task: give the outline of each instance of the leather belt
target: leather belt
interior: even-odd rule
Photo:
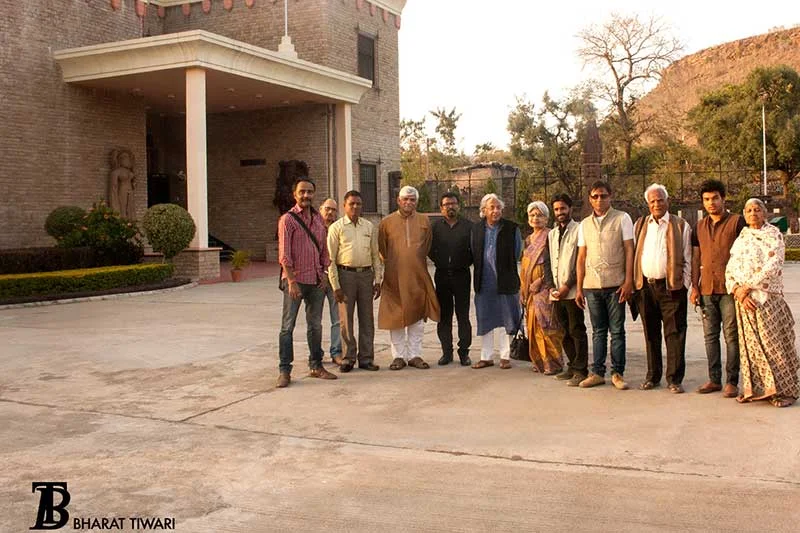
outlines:
[[[362,267],[353,267],[342,265],[337,265],[338,268],[347,271],[359,273],[364,272],[370,271],[372,270],[372,266]]]
[[[661,284],[666,284],[666,278],[657,279],[651,278],[644,278],[647,283],[652,285]]]

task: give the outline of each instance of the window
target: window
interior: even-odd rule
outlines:
[[[360,190],[362,197],[363,206],[362,208],[364,213],[377,213],[377,165],[371,164],[360,164]]]
[[[371,80],[375,86],[375,38],[371,36],[359,33],[358,36],[358,76]]]

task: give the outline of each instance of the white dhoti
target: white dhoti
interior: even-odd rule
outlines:
[[[510,360],[510,341],[513,336],[506,333],[505,327],[499,327],[489,332],[481,337],[481,360],[488,361],[493,359],[495,332],[498,332],[499,340],[499,350],[501,359]]]
[[[421,357],[422,353],[422,345],[424,330],[424,320],[419,321],[406,327],[397,329],[390,330],[391,350],[393,358],[401,358],[407,361],[416,357]]]

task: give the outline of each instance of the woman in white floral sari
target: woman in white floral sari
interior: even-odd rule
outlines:
[[[787,407],[793,404],[800,394],[800,382],[798,378],[799,363],[795,345],[794,322],[790,309],[783,297],[782,267],[784,262],[785,248],[783,237],[778,229],[766,222],[767,207],[758,198],[752,198],[745,203],[744,215],[747,225],[733,244],[726,272],[726,288],[735,297],[740,348],[741,393],[737,399],[740,403],[758,400],[769,400],[775,407]]]

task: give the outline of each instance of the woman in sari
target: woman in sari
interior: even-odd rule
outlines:
[[[495,332],[499,333],[500,369],[508,369],[512,367],[510,360],[510,337],[516,334],[521,315],[519,299],[519,287],[518,263],[522,248],[522,241],[519,229],[515,223],[502,217],[503,202],[494,192],[484,195],[480,203],[480,213],[481,221],[473,226],[471,238],[474,266],[473,278],[477,324],[477,335],[481,337],[481,360],[471,366],[475,369],[480,369],[495,366],[493,360]]]
[[[785,252],[783,237],[779,230],[765,221],[767,210],[763,202],[755,197],[745,203],[744,215],[747,225],[734,242],[726,271],[726,289],[734,295],[736,310],[740,350],[741,393],[736,399],[741,403],[759,400],[767,400],[776,407],[788,407],[796,401],[800,392],[798,373],[799,362],[795,346],[794,321],[789,307],[783,297],[782,269]]]
[[[528,222],[534,232],[526,239],[520,273],[521,283],[520,300],[526,312],[526,324],[529,341],[529,355],[533,365],[533,372],[541,372],[547,375],[555,375],[562,371],[562,343],[563,335],[554,312],[554,302],[550,300],[550,292],[553,287],[550,265],[548,238],[549,229],[546,225],[549,215],[549,210],[543,202],[537,201],[529,204],[527,208]]]

